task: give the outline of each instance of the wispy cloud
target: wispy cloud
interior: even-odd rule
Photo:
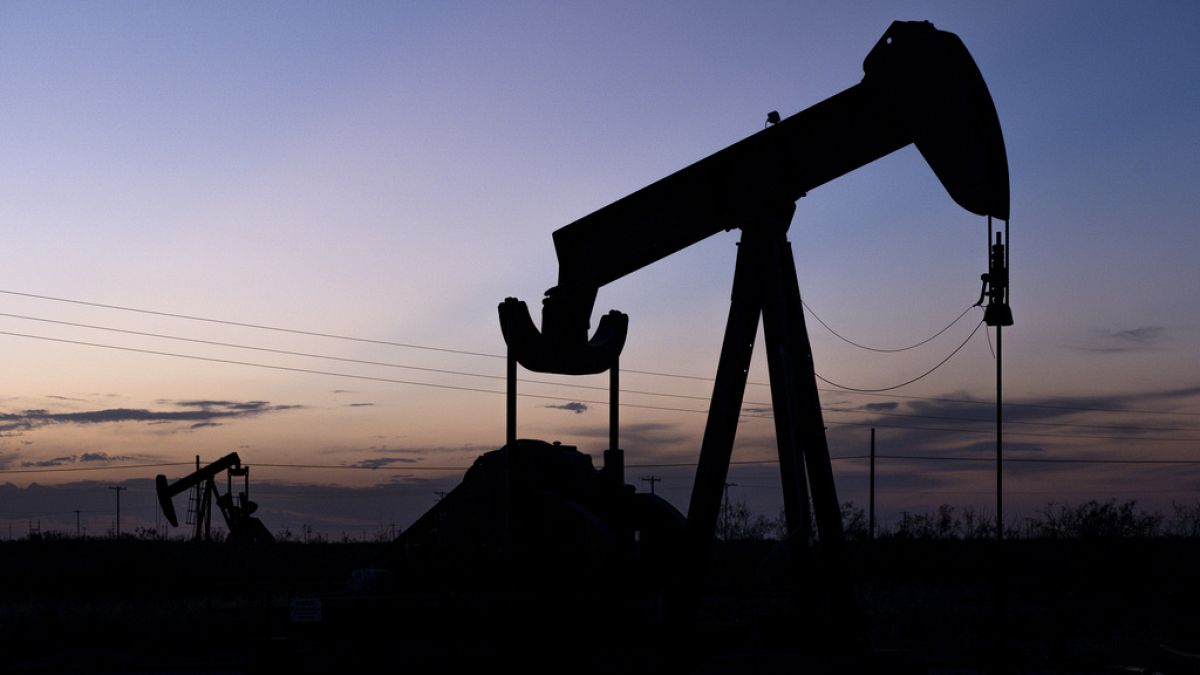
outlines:
[[[369,402],[358,402],[346,404],[346,407],[368,407],[375,406],[375,403]]]
[[[85,452],[78,456],[78,462],[100,462],[123,461],[128,461],[138,459],[144,459],[135,456],[119,455],[111,455],[101,450],[96,452]]]
[[[398,463],[415,463],[420,460],[407,457],[382,457],[363,460],[350,465],[359,468],[363,468],[376,469]]]
[[[1152,350],[1167,340],[1167,332],[1164,327],[1147,325],[1126,329],[1102,329],[1096,330],[1091,338],[1082,344],[1069,347],[1076,351],[1101,354],[1110,354]]]
[[[19,466],[26,468],[47,468],[60,467],[81,464],[106,464],[111,462],[134,461],[148,461],[162,459],[149,455],[111,455],[102,451],[96,451],[45,458],[31,458],[20,461]],[[16,465],[19,454],[11,454],[0,457],[0,466],[7,466]]]
[[[63,456],[49,459],[26,461],[21,462],[21,467],[42,468],[55,467],[73,464],[76,460],[76,456]]]
[[[674,446],[694,440],[690,435],[683,432],[679,424],[654,422],[627,424],[621,426],[619,438],[622,447],[628,449],[633,448],[667,450]],[[589,438],[608,438],[609,430],[608,426],[593,426],[577,429],[562,430],[566,433]]]
[[[257,416],[302,408],[296,405],[273,405],[264,401],[241,402],[218,400],[192,400],[175,402],[159,401],[184,409],[180,410],[153,410],[134,408],[119,408],[74,412],[54,412],[44,409],[30,409],[13,413],[0,413],[0,432],[23,431],[53,425],[84,425],[129,422],[151,424],[185,423],[192,429],[217,425],[218,421]]]
[[[550,409],[555,409],[568,411],[580,414],[588,410],[588,406],[584,403],[578,402],[569,402],[562,404],[547,404],[542,407]]]
[[[862,409],[866,411],[891,411],[895,410],[899,407],[899,403],[895,402],[881,402],[877,403],[868,403],[863,405]]]

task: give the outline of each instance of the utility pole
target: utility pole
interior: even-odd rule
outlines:
[[[76,509],[74,512],[76,516],[76,538],[79,539],[80,537],[80,510]]]
[[[876,450],[875,435],[876,429],[872,426],[870,436],[870,460],[869,483],[869,525],[868,540],[873,541],[875,536],[876,522],[875,500],[876,486]]]
[[[128,488],[117,486],[110,486],[109,489],[115,491],[116,495],[116,509],[115,532],[115,538],[119,539],[120,533],[120,492],[128,489]]]
[[[1009,302],[1009,256],[1008,252],[1009,234],[1009,223],[1005,221],[1004,233],[993,232],[992,217],[988,215],[989,271],[981,277],[985,285],[978,306],[985,298],[989,301],[985,307],[984,320],[987,326],[996,328],[996,346],[995,350],[996,372],[996,541],[1002,541],[1004,537],[1003,502],[1003,458],[1002,353],[1002,327],[1013,325],[1013,317]]]
[[[650,484],[650,491],[652,495],[655,494],[655,484],[663,479],[659,477],[651,475],[651,476],[642,477],[641,480]]]
[[[724,482],[724,497],[723,522],[723,531],[725,536],[729,537],[729,508],[728,489],[731,487],[737,487],[736,483]]]

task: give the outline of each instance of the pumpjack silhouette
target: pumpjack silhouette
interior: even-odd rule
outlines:
[[[252,514],[257,510],[257,504],[249,499],[249,466],[242,465],[240,458],[235,451],[204,467],[200,467],[197,456],[197,471],[173,483],[169,483],[165,475],[156,475],[156,490],[162,512],[171,526],[178,527],[179,523],[172,499],[176,495],[189,490],[197,491],[190,504],[189,511],[194,526],[193,541],[211,540],[212,506],[215,502],[224,520],[228,533],[227,541],[231,543],[274,543],[274,538],[262,522]],[[227,484],[225,493],[221,494],[217,487],[216,478],[222,471],[226,472]],[[243,479],[243,490],[234,497],[233,482],[235,477]]]
[[[971,214],[1008,221],[1009,183],[1005,147],[995,107],[981,73],[960,38],[927,22],[894,22],[867,55],[859,83],[784,120],[772,112],[767,128],[552,233],[559,265],[558,284],[545,293],[539,330],[525,302],[509,297],[498,308],[508,355],[507,445],[480,458],[461,483],[401,538],[410,550],[440,550],[461,558],[489,550],[517,560],[546,554],[533,543],[550,538],[558,549],[574,541],[573,557],[621,557],[643,541],[666,542],[653,553],[673,555],[684,583],[699,584],[715,533],[759,321],[763,321],[788,537],[802,547],[815,541],[829,561],[840,558],[844,534],[788,230],[799,199],[820,186],[913,143],[953,200]],[[728,318],[686,519],[661,499],[651,499],[624,482],[624,453],[619,444],[619,362],[630,320],[618,310],[607,312],[589,337],[591,319],[599,288],[720,232],[741,229]],[[531,371],[573,375],[610,373],[610,438],[600,470],[574,448],[516,438],[517,364]],[[1002,254],[985,276],[990,319],[1009,326],[1006,259]],[[832,579],[842,602],[851,602],[845,579]]]

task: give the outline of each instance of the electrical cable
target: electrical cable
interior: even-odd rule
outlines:
[[[397,347],[419,349],[456,354],[491,358],[504,359],[504,355],[367,338],[249,323],[177,313],[153,310],[2,289],[0,293],[16,296],[116,310],[281,332]],[[1200,417],[1200,412],[1151,410],[1145,409],[1005,402],[1007,406],[1085,412],[1097,412],[1158,415],[1193,416]],[[992,401],[930,397],[896,394],[887,394],[877,391],[840,388],[818,390],[823,392],[834,393],[849,391],[868,396],[977,405],[993,405]],[[623,373],[706,382],[712,382],[715,378],[711,377],[658,371],[623,368]],[[747,385],[769,387],[768,382],[748,381]],[[555,383],[563,386],[584,386]]]
[[[249,350],[260,352],[357,364],[494,380],[505,380],[505,376],[450,369],[433,368],[404,364],[351,358],[203,339],[167,334],[133,330],[24,315],[0,312],[0,317],[4,317],[74,327],[199,344]],[[1151,429],[1127,425],[1114,426],[1018,421],[1010,423],[1042,426],[1167,431],[1200,430],[1200,428],[1159,428]],[[846,411],[822,407],[824,412],[839,413],[855,413],[897,417],[904,417],[973,422],[989,422],[982,419],[938,416],[929,416],[878,411]],[[709,397],[623,388],[620,393],[709,402]],[[545,385],[597,391],[608,391],[608,387],[545,380],[521,378],[520,383]],[[771,402],[759,401],[746,401],[744,405],[771,406]]]
[[[273,370],[406,385],[427,387],[447,390],[506,395],[503,391],[436,383],[405,380],[286,366],[259,363],[130,347],[5,331],[0,331],[0,335],[5,335],[74,345],[209,362],[260,368]],[[677,412],[706,413],[706,410],[687,409],[639,404],[629,404],[621,403],[621,407]],[[524,393],[517,393],[519,397],[558,401],[567,397]],[[608,405],[608,401],[583,399],[578,402],[600,405]]]
[[[896,385],[886,387],[874,388],[859,388],[851,387],[834,382],[814,372],[815,377],[830,385],[844,390],[856,392],[874,393],[890,391],[904,387],[914,383],[933,373],[957,354],[970,340],[984,323],[982,319],[964,341],[947,356],[934,366],[927,371],[916,377]]]
[[[259,363],[137,348],[4,331],[0,331],[0,335],[4,335],[83,346],[186,359],[275,370],[397,384],[498,395],[506,395],[503,391],[444,384],[396,379]],[[1142,441],[1159,440],[1169,442],[1190,442],[1196,439],[1135,439],[1088,435],[1042,434],[1027,432],[1012,432],[1016,435],[1034,437],[1116,440],[1135,440]],[[919,431],[938,431],[958,433],[989,433],[984,431],[964,429],[952,429],[845,422],[829,422],[838,425],[905,429]],[[699,414],[707,414],[707,410],[627,403],[620,406],[628,408]],[[518,397],[560,401],[565,397],[525,393],[518,393]],[[773,419],[770,415],[742,413],[742,418]],[[598,405],[608,405],[609,401],[582,399],[577,402]]]
[[[959,322],[968,313],[978,305],[970,305],[951,322],[933,335],[912,345],[898,348],[878,348],[867,346],[846,338],[827,324],[806,302],[802,300],[802,305],[818,323],[834,336],[846,343],[864,350],[881,353],[894,353],[908,351],[924,345],[937,338]]]
[[[0,289],[0,294],[4,294],[100,308],[224,325],[349,341],[389,346],[442,352],[464,355],[497,358],[506,358],[502,355],[422,345],[320,332],[197,316],[193,315],[145,309],[36,294]]]
[[[253,467],[307,470],[352,470],[375,471],[433,471],[446,472],[467,471],[470,466],[366,466],[359,464],[344,465],[330,464],[283,463],[253,462],[245,465]],[[1061,458],[1033,457],[1006,458],[1005,462],[1026,463],[1099,465],[1200,465],[1200,459],[1118,459],[1065,457]],[[193,466],[192,462],[115,465],[102,467],[50,468],[34,469],[0,469],[0,474],[23,473],[46,473],[80,471],[109,471],[133,469],[184,466]],[[902,460],[907,461],[992,462],[995,458],[985,457],[875,454],[876,459]],[[626,468],[690,468],[698,466],[697,461],[674,462],[628,463]],[[735,460],[730,462],[730,466],[778,465],[778,459],[761,459],[757,460]],[[830,457],[830,461],[844,461],[870,459],[870,455],[835,455]]]
[[[210,340],[169,334],[141,331],[17,314],[0,312],[0,317],[4,317],[74,327],[198,344],[248,350],[283,355],[318,359],[355,364],[486,379],[503,381],[507,378],[502,375],[492,375],[459,370],[427,367],[396,363],[352,358]],[[534,379],[522,378],[518,382],[601,391],[608,391],[609,387]],[[684,395],[629,389],[620,389],[624,393],[708,401],[706,397]]]

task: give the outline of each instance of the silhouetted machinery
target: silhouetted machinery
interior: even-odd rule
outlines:
[[[786,236],[798,199],[817,187],[910,144],[914,143],[954,201],[973,214],[1004,220],[1009,218],[1009,187],[1006,154],[997,114],[981,73],[959,38],[926,22],[894,22],[866,57],[862,82],[782,121],[772,112],[767,128],[552,233],[559,263],[558,284],[546,292],[539,331],[524,302],[509,297],[498,308],[509,357],[506,447],[477,461],[460,489],[482,476],[471,476],[494,464],[490,492],[457,505],[443,503],[418,524],[431,533],[438,512],[449,518],[461,544],[496,539],[465,524],[487,518],[478,509],[491,508],[496,526],[507,493],[512,500],[532,452],[549,453],[543,443],[516,439],[516,363],[532,371],[568,374],[610,373],[610,439],[597,480],[615,494],[635,492],[623,479],[623,454],[618,444],[619,357],[625,342],[629,317],[614,309],[600,319],[596,333],[589,338],[590,319],[599,288],[723,230],[741,229],[730,309],[686,522],[685,558],[701,570],[714,536],[759,320],[763,319],[787,527],[794,542],[816,541],[836,559],[844,536],[792,252]],[[990,325],[1011,325],[1007,302],[1007,258],[998,237],[984,285],[990,303],[984,318]],[[625,534],[651,527],[670,528],[671,517],[619,510],[589,510],[580,516],[605,524],[626,523]],[[577,506],[580,501],[564,498],[558,503]],[[542,526],[555,519],[544,515]]]
[[[188,490],[195,490],[189,501],[190,524],[194,525],[194,541],[203,541],[211,539],[212,506],[215,501],[228,530],[228,541],[232,543],[273,543],[274,538],[262,522],[252,515],[257,509],[257,504],[249,499],[249,466],[243,466],[237,453],[231,453],[202,468],[197,457],[197,471],[173,483],[169,483],[166,477],[160,473],[156,478],[156,490],[162,511],[170,525],[178,528],[179,524],[172,498]],[[223,470],[226,474],[227,489],[222,495],[217,488],[216,478]],[[243,479],[242,490],[235,496],[233,490],[233,478]]]

